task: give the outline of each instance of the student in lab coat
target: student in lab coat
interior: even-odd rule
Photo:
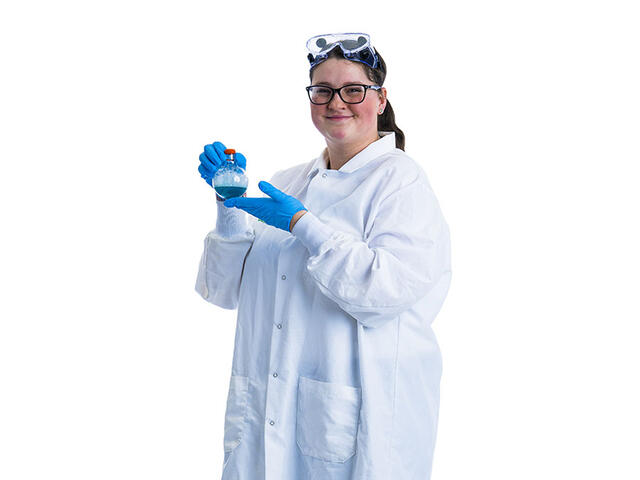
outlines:
[[[263,198],[218,199],[216,228],[206,236],[195,290],[208,302],[226,309],[238,309],[234,353],[225,415],[223,480],[429,479],[438,420],[441,354],[431,326],[447,295],[451,278],[449,229],[423,168],[404,152],[404,136],[396,125],[384,86],[386,65],[365,34],[337,34],[314,37],[308,41],[311,86],[308,90],[312,122],[325,139],[327,147],[316,159],[276,172],[269,182],[260,182]],[[209,185],[217,167],[225,160],[224,145],[219,142],[204,147],[199,170]],[[246,159],[238,153],[238,161],[246,166]]]

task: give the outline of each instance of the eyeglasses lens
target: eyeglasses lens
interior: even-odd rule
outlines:
[[[343,87],[339,90],[339,94],[342,100],[346,103],[361,103],[364,99],[366,90],[364,87],[356,85],[348,85]],[[330,88],[315,86],[310,89],[310,98],[313,103],[318,104],[327,104],[332,98],[332,91]]]

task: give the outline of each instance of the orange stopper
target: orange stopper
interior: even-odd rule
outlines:
[[[227,149],[223,151],[225,152],[223,153],[228,154],[234,154],[236,153],[235,149]]]

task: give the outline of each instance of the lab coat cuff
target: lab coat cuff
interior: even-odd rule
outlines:
[[[320,246],[331,237],[334,231],[331,227],[323,222],[311,212],[307,211],[308,212],[301,216],[295,224],[291,232],[294,236],[302,242],[308,250],[312,256],[318,255],[320,251]]]
[[[250,228],[246,212],[236,207],[226,207],[222,201],[216,201],[217,207],[216,232],[223,238],[230,238],[236,235],[244,233],[250,230]]]

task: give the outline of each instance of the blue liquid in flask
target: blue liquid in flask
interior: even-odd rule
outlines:
[[[248,187],[226,186],[215,186],[215,190],[222,198],[227,199],[240,196],[244,194],[247,188]]]

